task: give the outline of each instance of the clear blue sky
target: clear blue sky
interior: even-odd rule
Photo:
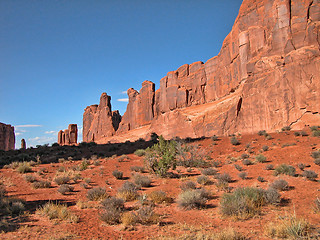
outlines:
[[[40,144],[57,142],[57,131],[67,128],[69,123],[76,123],[81,129],[83,111],[86,106],[98,103],[101,92],[107,92],[112,98],[112,108],[120,110],[121,114],[125,113],[127,103],[119,100],[128,97],[123,92],[132,87],[139,90],[144,80],[154,81],[158,90],[160,79],[170,71],[175,70],[181,65],[198,61],[206,61],[219,53],[223,40],[230,31],[238,13],[242,0],[236,0],[126,0],[113,1],[109,0],[27,0],[0,0],[0,122],[15,126],[16,136],[16,147],[20,147],[20,138],[25,138],[29,147]]]

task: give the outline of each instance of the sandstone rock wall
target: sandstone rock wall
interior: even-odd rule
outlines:
[[[268,131],[274,131],[280,129],[284,126],[290,126],[294,129],[299,129],[307,125],[320,125],[320,40],[319,36],[320,24],[320,0],[244,0],[232,30],[223,43],[220,53],[205,63],[199,62],[183,65],[175,71],[170,72],[160,80],[160,88],[155,92],[153,82],[145,81],[140,92],[133,89],[128,90],[129,102],[118,131],[111,134],[100,134],[96,140],[106,141],[108,137],[116,141],[117,137],[144,126],[145,136],[153,132],[169,137],[191,137],[210,136],[214,134],[224,135],[236,132],[251,133],[264,129]],[[102,127],[100,131],[108,133],[110,127]],[[135,138],[128,133],[130,139]],[[100,116],[99,112],[95,117]]]
[[[77,124],[69,124],[68,129],[64,130],[65,131],[61,130],[58,133],[58,144],[63,145],[73,145],[77,144],[77,139],[78,135]]]
[[[4,150],[6,151],[15,149],[15,137],[14,128],[13,126],[2,123],[0,123],[0,150]]]

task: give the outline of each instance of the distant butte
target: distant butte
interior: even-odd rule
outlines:
[[[160,80],[160,88],[155,91],[155,84],[149,81],[144,81],[139,92],[131,88],[128,90],[129,102],[125,113],[122,118],[118,111],[111,111],[110,97],[106,93],[102,94],[99,105],[92,105],[86,108],[83,117],[83,142],[96,141],[97,143],[116,142],[146,138],[153,132],[168,138],[178,136],[183,138],[219,135],[226,135],[237,132],[246,133],[252,133],[264,129],[270,132],[280,129],[284,126],[289,126],[293,129],[299,129],[309,125],[320,125],[320,41],[320,2],[309,0],[244,0],[232,30],[223,42],[222,48],[218,56],[209,59],[206,63],[198,62],[183,65],[175,71],[170,72]]]

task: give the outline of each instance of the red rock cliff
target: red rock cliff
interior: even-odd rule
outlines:
[[[255,132],[262,129],[269,131],[274,131],[286,126],[298,129],[308,125],[320,125],[320,35],[320,0],[244,0],[232,30],[224,41],[219,55],[210,59],[206,63],[198,62],[181,66],[178,70],[170,72],[160,81],[160,88],[155,92],[153,82],[145,81],[139,93],[133,89],[128,90],[129,102],[118,131],[110,135],[108,124],[98,130],[104,133],[105,138],[100,134],[98,139],[102,142],[109,140],[120,141],[128,139],[133,140],[154,132],[169,137],[191,137],[210,136],[214,134],[223,135],[238,132]],[[84,125],[84,134],[89,127]],[[96,113],[95,120],[100,115]]]
[[[77,144],[77,140],[78,134],[77,124],[69,124],[68,129],[64,130],[65,131],[60,130],[58,133],[58,144],[63,145],[72,145]]]
[[[15,138],[14,127],[11,127],[13,126],[2,123],[0,123],[0,150],[4,150],[6,151],[15,149]]]

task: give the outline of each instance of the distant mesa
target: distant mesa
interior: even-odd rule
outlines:
[[[4,150],[6,151],[15,149],[15,137],[14,128],[13,126],[2,123],[0,123],[0,150]]]
[[[206,62],[198,62],[183,65],[176,70],[170,72],[160,80],[160,87],[157,91],[153,82],[143,81],[140,91],[130,88],[127,92],[129,99],[126,112],[121,117],[118,111],[111,111],[110,97],[105,92],[101,96],[99,105],[91,105],[85,109],[83,117],[83,141],[87,142],[94,141],[98,143],[115,142],[121,142],[146,138],[153,132],[166,138],[181,137],[196,137],[218,135],[226,135],[239,132],[244,133],[253,133],[263,129],[272,132],[280,129],[284,126],[289,126],[293,129],[300,129],[309,125],[320,125],[320,37],[320,2],[309,0],[293,0],[289,1],[277,0],[244,0],[231,32],[224,40],[220,53]]]
[[[61,145],[75,145],[77,144],[77,140],[78,134],[77,124],[69,124],[68,129],[64,130],[65,131],[61,130],[58,133],[58,144]]]

